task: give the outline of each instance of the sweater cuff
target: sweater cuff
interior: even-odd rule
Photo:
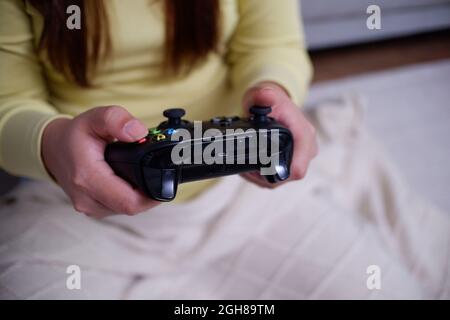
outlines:
[[[0,135],[0,153],[1,157],[0,162],[4,170],[12,174],[19,176],[23,176],[41,180],[54,181],[46,169],[41,156],[41,147],[42,137],[45,127],[52,121],[59,118],[71,118],[71,116],[42,111],[27,109],[20,109],[15,112],[8,113],[7,119],[2,119],[3,126],[0,126],[1,130]]]

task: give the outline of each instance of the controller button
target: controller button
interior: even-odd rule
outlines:
[[[137,140],[137,144],[142,144],[146,142],[147,140],[147,138],[145,137],[143,138],[138,141]]]
[[[224,119],[220,121],[220,126],[227,126],[231,125],[231,123],[230,119]]]
[[[253,115],[252,120],[254,122],[259,123],[261,124],[269,121],[268,113],[269,115],[273,109],[269,106],[252,106],[250,109],[250,113]]]
[[[212,123],[215,124],[223,126],[227,126],[231,124],[232,122],[239,121],[240,119],[239,117],[235,116],[233,117],[216,117],[211,120]]]
[[[216,117],[212,119],[211,118],[211,122],[214,124],[220,124],[220,123],[223,119],[223,117]]]
[[[210,121],[214,124],[219,125],[223,127],[231,125],[232,121],[233,123],[233,118],[231,117],[217,117],[215,118],[214,118]]]
[[[168,109],[163,112],[163,115],[168,118],[170,119],[177,118],[182,118],[185,114],[186,113],[184,109],[180,108],[171,108],[173,109]]]
[[[168,129],[164,132],[168,135],[172,135],[176,133],[177,131],[176,129],[170,128]]]
[[[152,135],[156,135],[162,133],[160,132],[162,131],[157,128],[153,128],[149,130],[149,133]]]
[[[161,141],[166,139],[166,136],[165,135],[160,133],[161,134],[156,134],[153,138],[154,141]]]
[[[168,117],[167,125],[172,128],[181,126],[182,124],[182,118],[185,114],[185,110],[180,108],[175,108],[171,109],[168,109],[163,112],[163,114],[167,119]]]

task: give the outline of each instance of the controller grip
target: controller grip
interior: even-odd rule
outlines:
[[[176,196],[177,189],[179,178],[178,169],[157,169],[143,166],[143,178],[145,185],[145,190],[148,195],[152,198],[156,200],[165,202],[172,201]]]
[[[105,150],[105,159],[117,176],[128,182],[134,187],[139,189],[152,199],[165,202],[173,200],[176,196],[177,188],[179,180],[179,170],[173,169],[153,168],[145,164],[152,158],[149,154],[144,157],[145,161],[140,158],[141,152],[138,151],[138,146],[132,144],[114,143],[107,146]]]
[[[104,156],[105,160],[113,170],[115,174],[130,184],[135,188],[138,188],[143,191],[145,186],[142,179],[141,170],[139,164],[139,160],[137,156],[137,150],[132,144],[118,143],[113,143],[106,146]]]

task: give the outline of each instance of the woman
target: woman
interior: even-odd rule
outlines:
[[[2,119],[8,119],[2,130],[2,140],[12,140],[3,147],[1,167],[14,174],[39,178],[53,177],[69,196],[78,211],[97,217],[120,213],[135,214],[151,208],[157,204],[141,195],[116,176],[102,159],[104,146],[114,138],[128,142],[135,141],[146,135],[147,128],[159,124],[162,111],[169,106],[187,106],[190,119],[200,120],[223,114],[241,114],[239,97],[245,96],[244,108],[253,103],[265,103],[274,106],[276,116],[298,136],[292,177],[301,178],[315,152],[314,132],[295,104],[302,101],[311,72],[309,63],[304,50],[297,18],[297,6],[292,0],[280,5],[227,1],[135,1],[129,4],[121,2],[78,2],[86,13],[82,18],[86,25],[79,30],[66,29],[66,8],[75,2],[29,1],[7,1],[4,5],[2,20],[9,27],[4,36],[4,45],[11,48],[1,60],[5,78],[2,88]],[[189,199],[214,183],[209,181],[189,186],[180,192],[180,198]],[[37,56],[34,51],[38,44],[46,58]],[[24,122],[31,130],[26,133],[19,129]]]
[[[49,183],[32,183],[18,191],[18,203],[3,211],[2,243],[8,243],[8,250],[2,253],[3,295],[7,297],[109,297],[113,298],[230,297],[305,297],[313,283],[298,283],[293,287],[283,285],[283,261],[292,260],[286,251],[300,240],[292,236],[306,233],[311,218],[295,220],[316,205],[314,200],[305,200],[309,206],[303,210],[295,197],[306,186],[294,182],[273,190],[264,191],[234,177],[221,182],[211,180],[183,185],[178,193],[177,204],[161,204],[146,197],[114,174],[103,158],[105,145],[115,139],[127,142],[137,141],[146,135],[148,128],[160,123],[162,110],[170,106],[186,107],[190,119],[208,119],[214,116],[246,113],[253,104],[272,105],[272,116],[292,131],[295,142],[290,181],[300,180],[305,177],[308,166],[317,153],[315,130],[300,109],[311,74],[311,68],[305,50],[299,22],[297,1],[245,0],[73,1],[5,0],[0,3],[0,59],[2,74],[0,82],[0,166],[10,173],[56,183],[66,195]],[[392,262],[388,250],[376,254],[380,261],[408,280],[407,290],[415,297],[420,295],[420,287],[402,263]],[[279,214],[287,237],[282,248],[254,240],[269,235],[275,213],[268,215],[270,208]],[[66,289],[65,270],[70,265],[80,266],[83,276],[83,289],[75,292]],[[349,226],[347,239],[335,242],[335,249],[343,253],[349,239],[357,239],[359,234],[353,222],[341,223]],[[269,187],[259,175],[245,174],[245,178],[256,186]],[[374,232],[364,241],[366,248],[379,248],[378,235]],[[368,296],[364,281],[357,285],[355,296]],[[66,203],[67,197],[75,210],[90,217],[107,219],[93,220],[75,213]],[[43,198],[40,205],[27,202],[29,195]],[[75,19],[80,7],[80,30],[69,23]],[[249,268],[246,252],[252,252],[252,261],[261,261]],[[265,274],[249,280],[251,269]],[[19,220],[6,212],[25,212]],[[22,279],[8,281],[18,274],[26,274]],[[308,275],[308,264],[300,271]],[[394,286],[405,282],[394,280]]]

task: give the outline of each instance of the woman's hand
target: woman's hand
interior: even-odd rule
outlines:
[[[300,180],[305,177],[310,161],[318,154],[318,148],[316,138],[315,129],[312,124],[308,121],[302,112],[292,101],[286,92],[279,86],[274,83],[266,82],[268,83],[262,83],[248,90],[244,96],[243,102],[244,108],[247,113],[249,108],[254,105],[272,106],[272,113],[269,115],[275,119],[290,130],[294,139],[294,151],[290,171],[290,177],[287,181]],[[262,187],[271,188],[279,186],[280,184],[272,184],[268,182],[257,172],[241,174],[248,180]]]
[[[125,109],[115,106],[108,107],[98,107],[81,114],[72,120],[68,119],[58,119],[53,121],[45,128],[42,140],[42,157],[47,170],[70,198],[75,210],[96,218],[100,218],[115,214],[122,214],[133,215],[153,207],[160,203],[146,197],[116,175],[104,159],[104,152],[106,145],[116,139],[126,142],[134,142],[146,136],[148,132],[146,126],[129,114]]]

